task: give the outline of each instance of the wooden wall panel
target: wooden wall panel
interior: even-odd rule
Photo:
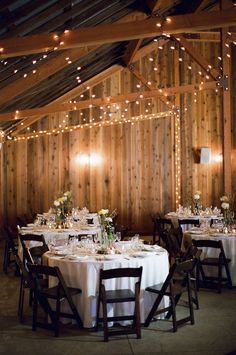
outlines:
[[[117,209],[119,216],[119,222],[133,230],[150,232],[152,228],[150,213],[171,211],[175,206],[175,161],[174,118],[171,116],[149,120],[103,127],[87,128],[62,134],[47,136],[24,142],[12,142],[6,143],[0,157],[1,167],[0,187],[3,192],[0,202],[1,206],[0,215],[6,214],[12,222],[16,216],[27,212],[31,214],[48,210],[58,193],[70,189],[73,194],[74,205],[81,207],[87,206],[92,212],[102,208]],[[222,128],[221,99],[221,88],[218,93],[211,90],[180,95],[181,117],[181,166],[182,204],[197,188],[202,191],[204,205],[219,205],[219,198],[223,192],[222,163],[213,162],[207,165],[196,163],[194,152],[204,146],[210,146],[214,155],[222,153]],[[135,68],[157,88],[174,85],[174,51],[170,49],[171,42],[161,50],[156,50],[135,64]],[[94,94],[98,97],[103,96],[123,94],[140,90],[136,86],[139,81],[129,70],[125,69],[86,92],[87,96]],[[57,127],[59,125],[74,124],[100,118],[102,111],[99,107],[80,111],[72,111],[69,115],[56,113],[38,122],[32,129],[43,129]],[[166,109],[166,105],[157,98],[138,104],[128,105],[123,103],[120,110],[113,106],[105,111],[112,112],[112,117],[119,118],[123,114],[128,117],[145,113],[157,113]],[[180,51],[183,61],[179,63],[180,83],[200,83],[203,79],[197,72],[201,69],[187,54]],[[214,65],[218,65],[219,44],[195,43],[196,49]],[[80,163],[80,159],[83,154],[92,157],[93,153],[101,157],[101,161],[98,165]],[[233,146],[235,149],[235,123],[233,129]],[[154,63],[150,61],[150,57],[154,57]],[[234,89],[236,80],[234,73]],[[191,65],[192,71],[187,67]],[[153,69],[156,64],[157,70]]]

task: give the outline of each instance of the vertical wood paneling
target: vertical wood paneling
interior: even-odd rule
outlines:
[[[0,189],[2,193],[0,216],[4,215],[2,206],[6,207],[6,213],[10,220],[26,212],[42,212],[48,209],[59,192],[70,189],[73,194],[74,205],[96,211],[102,208],[117,209],[119,214],[118,221],[133,230],[152,230],[150,213],[170,211],[175,206],[174,119],[170,116],[151,120],[115,125],[108,127],[87,128],[62,134],[47,136],[21,143],[12,142],[4,145],[4,154],[0,153],[1,172]],[[223,192],[222,163],[213,163],[204,166],[196,162],[193,152],[205,145],[211,147],[213,155],[222,153],[222,135],[221,92],[208,91],[182,94],[179,99],[181,110],[181,176],[183,201],[197,189],[202,191],[204,205],[219,205],[219,198]],[[157,88],[174,85],[175,78],[174,65],[174,51],[170,49],[171,42],[161,50],[157,50],[134,65],[136,69]],[[94,94],[98,97],[121,94],[138,91],[137,85],[139,82],[129,70],[125,69],[87,91],[86,95]],[[102,111],[97,107],[67,114],[56,113],[44,119],[35,125],[34,129],[43,129],[57,127],[68,123],[74,124],[100,118]],[[122,103],[120,112],[115,105],[105,111],[113,113],[111,119],[120,118],[123,114],[127,117],[148,113],[156,113],[166,110],[166,105],[157,98],[142,103],[129,105]],[[200,67],[184,52],[180,51],[183,61],[179,65],[180,75],[179,79],[182,84],[201,82],[202,78],[198,73]],[[215,43],[210,45],[203,43],[193,44],[213,65],[218,66],[219,45]],[[82,154],[90,155],[95,153],[103,158],[99,165],[86,164],[81,166],[78,159]],[[236,147],[235,122],[233,128],[233,147]],[[236,78],[234,73],[233,80],[235,89]],[[235,102],[233,115],[235,119]],[[235,48],[232,54],[235,59]],[[192,70],[187,67],[191,64]],[[155,61],[150,61],[151,56]]]

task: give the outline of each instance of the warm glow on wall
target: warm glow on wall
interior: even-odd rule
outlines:
[[[222,154],[217,154],[212,157],[212,161],[216,163],[221,163],[223,161],[223,157]]]
[[[96,153],[87,154],[83,153],[81,153],[76,156],[76,161],[79,165],[84,166],[89,165],[93,166],[97,166],[102,164],[103,159],[101,155]]]

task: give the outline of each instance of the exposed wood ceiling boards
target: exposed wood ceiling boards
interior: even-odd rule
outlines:
[[[7,9],[8,7],[9,6],[15,2],[15,0],[1,0],[0,5],[0,11]]]
[[[221,74],[218,70],[212,67],[210,63],[195,50],[190,43],[186,41],[186,40],[182,35],[178,35],[178,37],[177,37],[185,49],[185,50],[204,70],[216,80],[218,80]]]
[[[85,73],[87,79],[90,78],[98,72],[108,68],[111,65],[118,63],[123,53],[121,46],[124,47],[124,43],[117,47],[114,43],[113,45],[104,45],[102,51],[92,51],[84,60],[82,59],[73,63],[73,65],[68,65],[64,70],[59,72],[54,75],[49,75],[48,80],[37,83],[37,87],[38,93],[33,100],[30,99],[32,88],[25,90],[21,95],[15,96],[15,101],[7,100],[7,96],[9,92],[7,88],[2,90],[5,96],[1,95],[2,99],[1,101],[6,103],[1,105],[1,112],[6,111],[11,111],[29,107],[30,108],[44,105],[55,99],[60,95],[66,91],[73,89],[74,87],[78,85],[76,78],[77,74],[81,77],[82,83],[86,80],[83,75]],[[19,86],[24,84],[26,78],[19,81]],[[84,67],[82,72],[76,70],[78,66]],[[17,93],[13,82],[12,86],[15,91],[16,95]],[[19,107],[16,102],[21,102]],[[43,95],[43,100],[40,99]],[[87,62],[89,63],[87,67]],[[47,70],[46,66],[45,70]]]
[[[55,4],[47,6],[47,2],[45,10],[45,4],[40,0],[35,0],[26,3],[18,7],[13,11],[8,11],[8,14],[4,16],[4,19],[0,23],[0,32],[4,29],[5,33],[2,34],[2,37],[8,37],[12,35],[17,35],[21,34],[21,29],[24,33],[28,33],[27,28],[32,29],[32,25],[36,25],[38,20],[38,11],[40,11],[39,14],[43,14],[41,15],[47,17],[52,13],[60,10],[63,5],[69,4],[69,0],[60,0]],[[27,19],[28,13],[34,13],[35,22],[31,19],[33,18]],[[28,21],[31,25],[29,27]],[[42,22],[43,17],[41,17]]]
[[[51,79],[54,74],[69,66],[65,58],[69,58],[73,62],[77,61],[93,51],[98,48],[95,46],[93,47],[85,47],[77,50],[73,49],[64,51],[56,54],[55,52],[50,53],[47,59],[39,63],[39,57],[31,56],[32,59],[36,59],[37,64],[33,65],[27,57],[23,60],[27,69],[24,73],[30,72],[28,76],[22,80],[22,73],[19,68],[18,72],[15,76],[15,80],[11,82],[9,78],[9,87],[5,81],[1,84],[4,88],[0,92],[1,101],[0,99],[1,107],[1,112],[4,108],[3,104],[9,100],[15,97],[15,95],[19,96],[23,92],[27,91],[36,85],[38,87],[40,83],[44,80],[50,78],[51,83],[52,81]],[[118,20],[117,23],[121,23],[137,17],[139,18],[144,17],[135,11],[133,13],[123,18]],[[91,56],[86,56],[86,62],[91,61]],[[34,68],[37,69],[37,73],[33,74],[32,72]],[[49,80],[47,80],[46,84],[49,88]],[[102,50],[106,47],[100,47],[99,51]],[[104,53],[104,55],[108,55],[107,59],[109,57],[109,53]],[[76,63],[72,63],[71,66],[76,66]],[[73,81],[69,88],[70,90],[73,85]],[[42,64],[38,69],[38,63]],[[120,50],[119,45],[116,49]],[[84,65],[84,63],[80,63],[80,65]],[[63,86],[63,82],[59,85]],[[67,73],[64,74],[68,77]],[[74,82],[74,87],[76,84]],[[115,58],[118,59],[118,56]],[[40,91],[40,88],[37,90]],[[96,53],[93,55],[97,55]],[[111,65],[114,63],[110,63]]]
[[[88,108],[92,106],[104,106],[109,105],[112,103],[116,103],[125,102],[126,100],[133,101],[151,98],[156,97],[154,98],[160,97],[166,94],[166,95],[170,96],[179,93],[179,94],[183,93],[199,91],[211,89],[215,89],[217,87],[217,83],[214,81],[212,82],[208,82],[201,84],[196,84],[184,85],[177,87],[172,87],[147,91],[131,93],[123,95],[112,96],[101,98],[97,98],[85,100],[70,104],[71,103],[57,104],[51,105],[48,107],[44,107],[26,110],[19,111],[17,114],[14,112],[4,114],[0,114],[0,121],[12,120],[19,119],[26,117],[37,115],[48,114],[56,112],[64,112],[71,111]]]
[[[19,15],[15,14],[10,23],[7,23],[7,26],[12,23],[14,24],[18,17],[22,20],[20,24],[17,24],[14,28],[10,28],[9,31],[3,34],[2,37],[6,38],[18,35],[18,36],[23,34],[25,35],[32,34],[38,31],[38,24],[41,25],[42,21],[48,18],[54,14],[58,14],[58,16],[63,16],[63,10],[64,6],[67,6],[71,4],[71,0],[60,0],[55,3],[41,9],[42,10],[32,16],[34,17],[27,18],[27,14],[33,11],[28,8],[27,10],[20,9],[18,12]],[[43,2],[40,0],[34,1],[33,0],[24,7],[31,6],[36,9],[42,7]],[[26,19],[22,18],[22,13],[26,13]],[[62,18],[57,24],[59,26],[62,22]],[[57,27],[51,27],[54,29]],[[72,15],[70,14],[69,18]],[[0,26],[3,27],[5,26]],[[46,28],[45,31],[46,33]]]
[[[62,69],[69,65],[65,59],[68,56],[72,62],[76,61],[90,52],[95,50],[98,47],[92,46],[91,47],[87,47],[68,50],[64,51],[58,56],[51,59],[47,61],[45,65],[40,66],[40,67],[35,74],[32,72],[28,74],[26,78],[22,79],[22,75],[19,79],[12,82],[0,90],[1,105],[6,102],[15,97],[26,90],[31,88],[42,81],[48,78]]]
[[[236,10],[234,6],[231,10],[216,11],[209,13],[202,13],[172,16],[171,22],[164,22],[161,31],[157,26],[157,19],[151,18],[144,21],[138,21],[125,23],[121,26],[115,23],[107,25],[100,25],[95,28],[81,28],[62,34],[55,40],[53,35],[44,34],[24,37],[20,39],[18,38],[5,39],[0,41],[0,48],[3,48],[1,56],[4,58],[8,57],[47,51],[57,46],[59,50],[70,48],[81,47],[88,45],[94,45],[141,38],[154,37],[160,35],[164,32],[173,34],[204,29],[204,30],[219,27],[224,27],[236,24]]]

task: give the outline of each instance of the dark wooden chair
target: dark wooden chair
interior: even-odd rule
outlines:
[[[29,271],[33,278],[34,282],[34,291],[33,314],[33,320],[32,329],[35,330],[39,327],[48,329],[53,330],[56,337],[59,336],[59,322],[61,317],[75,319],[79,327],[82,328],[83,324],[81,318],[73,301],[72,297],[81,293],[81,289],[77,288],[67,287],[63,277],[58,267],[53,267],[40,265],[28,264]],[[41,306],[45,313],[49,316],[51,323],[38,321],[38,304]],[[47,278],[55,278],[56,286],[48,288],[42,287],[42,279]],[[72,313],[67,313],[61,312],[61,303],[66,300],[69,307]],[[53,300],[55,304],[54,308],[52,304]]]
[[[174,227],[172,222],[171,219],[163,218],[158,214],[151,216],[153,224],[153,244],[158,244],[160,245],[163,240],[163,232],[167,230],[172,227]]]
[[[199,219],[178,219],[179,223],[180,226],[184,225],[188,225],[199,226],[200,224]]]
[[[42,235],[27,234],[23,235],[20,234],[19,236],[23,251],[23,259],[28,263],[38,264],[42,262],[42,255],[49,250],[47,244],[46,244],[44,236]],[[30,242],[34,242],[36,244],[32,246],[30,246]]]
[[[32,305],[33,297],[33,280],[24,263],[16,253],[15,255],[15,259],[21,273],[21,277],[19,294],[18,309],[18,314],[20,322],[24,321],[23,320],[23,316],[25,289],[29,290],[29,293],[30,305]],[[46,280],[44,280],[44,284]]]
[[[141,280],[142,272],[142,267],[137,268],[119,268],[107,270],[100,270],[99,293],[97,307],[97,320],[96,329],[98,329],[99,322],[103,322],[104,337],[104,341],[108,341],[109,336],[127,334],[136,334],[137,338],[141,338],[140,310],[140,305],[139,301]],[[109,279],[120,279],[123,278],[132,278],[136,279],[134,292],[130,289],[123,289],[107,290],[104,284],[105,281]],[[133,314],[118,315],[110,316],[107,315],[107,305],[117,303],[124,303],[125,302],[134,302],[134,310]],[[120,322],[127,320],[132,321],[132,327],[121,327],[117,330],[111,329],[108,328],[108,322]],[[100,303],[102,306],[103,316],[99,318],[100,310]]]
[[[199,305],[198,290],[197,283],[196,270],[196,266],[200,258],[200,256],[202,252],[202,250],[192,246],[191,244],[188,249],[182,253],[178,260],[177,258],[176,260],[177,262],[181,262],[192,259],[196,259],[196,264],[190,274],[190,283],[193,295],[192,298],[193,304],[195,304],[197,310],[198,308],[199,310]],[[180,293],[176,298],[176,302],[177,304],[181,296]],[[176,276],[175,274],[175,278],[176,280]]]
[[[148,327],[153,318],[157,315],[163,313],[168,312],[167,317],[172,316],[173,330],[175,333],[177,330],[177,326],[183,324],[187,322],[194,324],[194,315],[192,293],[190,281],[191,272],[192,272],[196,264],[196,259],[190,259],[171,266],[169,273],[164,283],[159,284],[151,286],[146,288],[146,291],[153,293],[157,295],[156,299],[145,321],[144,326]],[[187,287],[188,300],[189,316],[181,319],[177,320],[176,313],[176,306],[181,296]],[[168,296],[170,302],[169,306],[159,309],[158,309],[164,296]]]
[[[18,263],[20,267],[21,273],[21,280],[19,294],[19,299],[18,312],[19,318],[22,323],[23,319],[23,313],[25,293],[25,289],[29,289],[29,303],[31,307],[33,301],[34,293],[32,286],[32,283],[29,283],[30,276],[28,272],[28,263],[35,264],[42,264],[42,257],[45,252],[49,250],[43,235],[35,235],[27,234],[25,235],[18,235],[22,246],[23,252],[23,259],[22,264]],[[48,279],[41,279],[41,287],[47,287],[48,283]],[[37,245],[30,246],[29,243],[34,241]]]
[[[192,242],[194,247],[201,248],[213,248],[218,250],[218,257],[206,257],[198,261],[197,266],[197,282],[198,288],[200,283],[200,274],[201,278],[202,286],[207,287],[213,287],[217,288],[219,294],[221,291],[222,284],[226,285],[230,288],[232,288],[232,282],[228,264],[231,260],[228,258],[226,258],[223,246],[221,240],[209,240],[205,239],[195,240],[193,238]],[[204,267],[218,269],[218,276],[207,276],[204,270]],[[222,269],[225,268],[226,277],[222,277]]]
[[[3,259],[3,270],[7,275],[9,267],[10,269],[12,266],[16,275],[19,275],[19,269],[14,257],[17,254],[18,250],[18,235],[16,231],[15,233],[11,227],[7,225],[3,227],[3,232],[5,240],[4,254]]]

